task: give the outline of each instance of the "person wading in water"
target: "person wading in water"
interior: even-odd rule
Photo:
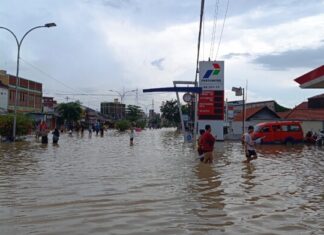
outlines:
[[[201,142],[201,146],[204,154],[204,158],[203,162],[206,163],[212,163],[213,161],[213,156],[214,144],[216,140],[216,139],[211,133],[211,127],[208,123],[205,127],[205,132],[202,136],[200,142]]]

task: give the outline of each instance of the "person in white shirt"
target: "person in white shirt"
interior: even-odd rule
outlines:
[[[129,134],[130,138],[130,145],[131,147],[134,143],[133,142],[135,134],[134,130],[132,127]]]
[[[249,126],[248,129],[248,133],[245,133],[244,136],[244,143],[246,156],[247,160],[244,162],[248,163],[253,160],[257,159],[257,154],[255,150],[255,140],[254,142],[253,137],[254,128],[253,126]]]

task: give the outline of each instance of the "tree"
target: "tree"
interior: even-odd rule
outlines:
[[[63,120],[67,121],[69,123],[75,122],[79,120],[80,120],[82,112],[80,102],[70,102],[68,103],[63,103],[59,104],[58,109],[59,112]]]
[[[143,112],[139,106],[133,105],[128,105],[126,111],[126,119],[130,121],[131,122],[136,122],[141,119],[142,119],[142,114]]]
[[[128,105],[126,111],[126,119],[133,125],[137,127],[144,128],[145,128],[146,124],[146,120],[143,117],[143,111],[139,106],[133,105]]]
[[[152,117],[150,117],[148,125],[150,126],[148,127],[159,128],[161,127],[161,120],[160,115],[153,113]]]
[[[180,122],[180,116],[179,109],[177,104],[177,100],[172,100],[174,99],[167,101],[164,102],[160,108],[162,118],[163,118],[167,121],[169,125],[174,126],[179,126]],[[188,114],[188,107],[184,105],[181,105],[181,107],[183,114]]]
[[[8,138],[9,139],[13,138],[12,137],[13,127],[13,122],[14,116],[13,114],[10,114],[6,115],[0,115],[0,136],[3,136]],[[18,114],[17,117],[17,126],[16,132],[17,136],[26,135],[33,129],[32,120],[28,117],[26,115]]]
[[[127,120],[120,120],[116,122],[115,126],[117,130],[121,131],[125,131],[131,127],[131,125],[129,121]]]

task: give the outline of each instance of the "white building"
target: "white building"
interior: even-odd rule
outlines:
[[[0,113],[6,113],[8,109],[8,86],[4,85],[0,80]]]

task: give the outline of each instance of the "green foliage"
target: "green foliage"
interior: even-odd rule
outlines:
[[[275,112],[281,112],[290,111],[291,109],[285,107],[280,105],[279,104],[275,102],[275,106],[274,109],[275,107]]]
[[[16,135],[19,136],[28,134],[32,129],[33,128],[32,121],[30,118],[25,115],[19,114],[17,115],[16,124],[17,124]],[[12,137],[13,127],[14,116],[13,114],[10,114],[6,115],[0,115],[0,135],[6,137]]]
[[[136,122],[142,118],[142,111],[140,107],[135,105],[128,105],[126,111],[126,119],[130,121],[131,122]]]
[[[131,123],[127,120],[119,120],[121,121],[117,121],[115,124],[116,129],[120,131],[125,131],[131,127]]]
[[[144,129],[145,128],[147,123],[146,120],[138,120],[136,123],[136,127],[138,127]]]
[[[160,107],[160,110],[163,118],[172,126],[177,126],[178,123],[180,123],[180,118],[179,111],[177,105],[177,101],[172,99],[173,100],[167,101]]]
[[[65,120],[68,122],[75,122],[79,120],[80,120],[82,112],[81,105],[80,107],[80,102],[70,102],[68,103],[63,103],[59,104],[58,109],[59,112],[63,120]]]
[[[180,116],[179,109],[177,103],[177,101],[172,99],[172,100],[164,102],[164,103],[160,108],[161,113],[163,118],[167,121],[166,126],[178,126],[180,123]],[[181,107],[183,114],[188,114],[189,111],[187,106],[183,105],[181,105]]]
[[[148,124],[150,127],[159,128],[161,127],[161,119],[159,115],[154,114],[153,117],[151,117]]]

